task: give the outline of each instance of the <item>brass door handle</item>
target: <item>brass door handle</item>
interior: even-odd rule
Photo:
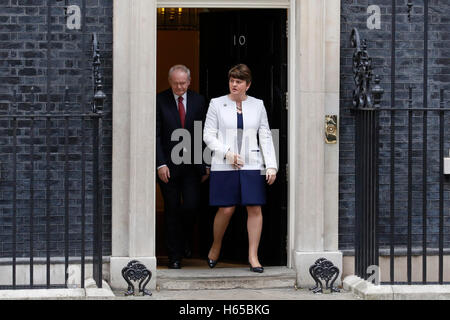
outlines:
[[[325,142],[328,144],[336,144],[337,142],[337,115],[326,115],[325,118]]]

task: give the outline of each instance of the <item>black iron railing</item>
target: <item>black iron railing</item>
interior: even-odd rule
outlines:
[[[353,59],[355,86],[352,110],[355,116],[355,183],[355,274],[367,280],[374,269],[380,266],[380,250],[389,256],[389,284],[437,283],[441,284],[446,283],[445,272],[450,267],[445,265],[445,256],[449,250],[450,238],[445,225],[449,210],[446,206],[446,193],[449,189],[449,181],[444,172],[445,147],[449,148],[447,127],[450,108],[445,108],[445,89],[439,89],[439,107],[428,107],[428,87],[427,56],[424,57],[423,102],[422,106],[413,106],[413,86],[409,85],[409,95],[406,106],[395,106],[396,89],[395,60],[395,49],[393,49],[393,63],[391,77],[391,95],[392,105],[388,108],[379,106],[383,92],[380,86],[380,80],[377,76],[372,87],[372,61],[368,55],[366,42],[360,40],[358,31],[353,29],[351,39],[355,51]],[[406,257],[406,267],[403,274],[396,274],[396,259],[402,256]],[[434,274],[428,267],[428,261],[433,258],[437,259],[437,268]],[[421,268],[421,278],[413,273],[413,268]],[[414,256],[422,256],[421,264],[414,262]],[[393,35],[393,48],[395,48],[395,29]],[[425,19],[425,34],[427,31],[427,19]]]
[[[91,114],[78,114],[0,115],[0,131],[10,130],[12,143],[11,153],[5,155],[6,148],[1,148],[2,159],[11,159],[6,163],[2,163],[3,174],[1,208],[4,215],[9,215],[11,219],[11,256],[12,278],[11,284],[0,286],[2,288],[43,287],[42,283],[37,284],[34,278],[35,270],[35,260],[44,257],[46,266],[45,277],[45,287],[66,287],[68,278],[69,257],[74,258],[74,252],[79,251],[81,274],[80,284],[84,288],[86,248],[86,226],[88,217],[100,221],[102,213],[100,203],[102,189],[99,178],[101,158],[99,142],[102,114],[89,113]],[[52,257],[64,256],[64,283],[53,283],[51,277]],[[17,259],[20,258],[22,266],[26,255],[29,260],[29,284],[17,283]],[[101,225],[94,223],[94,248],[102,245],[101,236]],[[94,250],[94,269],[101,269],[101,261]],[[80,179],[73,179],[72,171],[76,166],[81,174]],[[80,129],[80,136],[75,137],[70,133],[75,130],[74,126],[69,127],[69,123]],[[80,237],[76,236],[71,227],[80,230]],[[86,179],[86,171],[91,177],[92,182]],[[86,170],[86,164],[90,164],[92,170]],[[86,206],[86,201],[92,201],[92,205]],[[55,131],[62,131],[60,135],[55,136]],[[87,136],[87,131],[91,131],[92,137]],[[70,220],[71,213],[77,217]],[[63,234],[63,239],[58,238],[58,234]],[[76,202],[76,207],[70,202]],[[24,247],[28,241],[28,248]],[[9,193],[12,197],[8,198]],[[58,245],[62,242],[63,246]]]
[[[388,249],[390,270],[389,283],[400,283],[397,279],[402,277],[396,273],[395,263],[396,251],[406,251],[406,283],[444,283],[444,253],[448,248],[448,236],[445,232],[445,217],[449,210],[445,206],[445,189],[448,189],[448,181],[444,174],[443,166],[446,135],[446,114],[450,109],[445,108],[444,98],[445,94],[444,89],[439,90],[439,107],[429,107],[430,94],[429,70],[429,0],[423,1],[423,58],[422,84],[417,83],[416,88],[422,87],[422,104],[414,107],[413,94],[413,84],[408,86],[408,99],[407,106],[396,105],[397,86],[396,61],[398,49],[396,45],[397,41],[396,23],[397,17],[397,0],[392,0],[391,59],[391,106],[380,110],[385,117],[391,119],[388,128],[390,140],[384,147],[382,152],[387,156],[378,160],[383,163],[389,162],[389,182],[386,186],[389,193],[389,207],[383,208],[380,214],[388,219],[390,228],[379,231],[386,235],[388,240],[380,244]],[[422,271],[421,279],[414,281],[413,276],[413,255],[422,255],[421,267]],[[431,256],[437,257],[438,261],[437,277],[432,273],[433,281],[429,279],[430,271],[427,264]],[[408,21],[411,22],[413,2],[408,0]],[[401,167],[406,168],[406,185],[398,182],[404,172]],[[398,203],[398,198],[406,192],[408,198]],[[401,127],[407,127],[406,137]],[[406,221],[401,223],[400,217],[405,217]],[[443,242],[446,236],[447,242]]]
[[[409,87],[408,108],[379,108],[380,113],[387,117],[394,115],[397,120],[404,119],[404,124],[407,128],[407,135],[401,133],[399,128],[390,124],[388,130],[382,125],[379,129],[389,132],[390,142],[379,150],[387,156],[379,157],[379,162],[385,164],[389,163],[389,174],[390,178],[384,189],[389,192],[389,207],[385,206],[381,209],[381,215],[389,221],[388,226],[378,232],[384,236],[380,245],[387,249],[390,267],[389,283],[403,283],[398,278],[407,278],[404,282],[409,284],[416,283],[448,283],[444,278],[445,265],[444,258],[448,251],[448,235],[445,231],[445,219],[448,215],[448,209],[445,205],[446,198],[445,193],[448,189],[449,182],[444,173],[445,145],[447,138],[446,130],[450,108],[445,108],[445,93],[442,88],[439,92],[440,108],[420,108],[412,107],[413,101],[413,88]],[[395,258],[400,254],[406,255],[406,277],[395,273]],[[418,255],[422,257],[420,267],[422,271],[421,280],[413,280],[413,258]],[[437,274],[432,275],[433,280],[429,281],[428,261],[432,255],[437,258]],[[403,177],[407,184],[401,184],[397,181]],[[407,194],[406,199],[402,194]],[[402,166],[407,170],[402,170]]]
[[[94,126],[92,140],[93,138],[94,155],[94,163],[96,163],[93,183],[95,192],[94,193],[94,211],[100,214],[94,214],[94,232],[93,277],[98,287],[102,288],[102,250],[103,244],[102,240],[103,234],[102,230],[103,224],[102,214],[103,212],[103,186],[102,179],[104,172],[104,166],[101,156],[102,152],[99,151],[100,144],[102,140],[102,136],[103,128],[102,121],[93,122]],[[92,112],[95,114],[103,114],[104,103],[106,99],[106,95],[103,91],[102,75],[100,71],[101,61],[98,39],[96,34],[94,33],[92,37],[93,50],[93,75],[94,95],[92,101]]]
[[[70,113],[69,88],[66,87],[63,101],[59,111],[40,113],[33,112],[0,114],[0,134],[3,138],[0,148],[1,177],[0,186],[0,210],[3,220],[7,225],[2,228],[0,234],[3,245],[0,266],[11,266],[11,281],[7,284],[0,283],[0,289],[69,287],[69,267],[72,265],[80,267],[79,279],[71,279],[84,289],[86,274],[86,261],[92,261],[92,275],[98,287],[102,287],[103,168],[102,146],[103,134],[103,108],[106,97],[103,91],[98,42],[95,33],[92,40],[93,56],[93,97],[91,101],[91,111],[87,113]],[[51,276],[56,273],[55,265],[61,264],[63,259],[64,266],[63,278]],[[32,110],[36,94],[31,90],[32,97],[29,110]],[[9,110],[17,110],[17,101],[12,101]],[[29,265],[28,278],[23,270],[22,265]],[[36,272],[40,273],[39,280],[36,279]],[[45,272],[41,269],[45,264]]]
[[[355,273],[366,280],[369,266],[379,265],[378,258],[377,226],[378,210],[378,165],[377,161],[378,155],[378,127],[379,105],[383,91],[379,86],[380,78],[376,79],[377,90],[373,91],[371,86],[372,76],[372,60],[368,55],[366,42],[360,40],[358,29],[353,29],[351,37],[352,44],[355,49],[353,60],[353,68],[355,87],[353,98],[353,108],[356,119],[355,138],[356,166],[355,197],[356,202],[355,223]]]

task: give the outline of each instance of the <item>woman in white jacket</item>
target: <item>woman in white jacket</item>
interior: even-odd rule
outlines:
[[[248,257],[251,271],[261,273],[265,271],[258,259],[258,249],[262,228],[263,217],[261,207],[266,201],[265,184],[272,185],[276,179],[277,167],[276,156],[266,112],[263,101],[247,95],[247,91],[251,84],[251,71],[245,64],[239,64],[231,69],[228,74],[230,94],[212,99],[206,117],[203,137],[206,144],[213,152],[210,179],[210,205],[219,207],[215,217],[213,229],[214,240],[207,257],[208,265],[212,268],[217,264],[222,244],[222,240],[236,205],[246,206],[248,215],[247,225],[249,245]]]

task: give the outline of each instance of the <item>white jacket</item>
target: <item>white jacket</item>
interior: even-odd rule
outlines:
[[[240,154],[244,161],[244,165],[240,170],[262,170],[266,168],[272,168],[277,169],[277,160],[274,146],[265,108],[262,100],[249,96],[242,103],[243,126],[242,143],[240,153],[238,149],[237,134],[237,111],[235,102],[226,95],[211,100],[207,114],[204,128],[203,139],[207,146],[213,153],[211,164],[211,171],[228,170],[237,170],[225,160],[225,155],[228,150]],[[258,134],[260,143],[258,146]]]

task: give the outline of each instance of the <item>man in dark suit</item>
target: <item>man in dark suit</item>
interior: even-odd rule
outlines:
[[[199,206],[200,194],[200,184],[208,178],[209,170],[201,163],[202,155],[194,155],[194,126],[196,126],[197,139],[202,139],[202,130],[198,131],[202,126],[206,112],[206,106],[204,97],[188,89],[191,78],[189,69],[183,65],[175,65],[169,71],[169,89],[158,94],[156,100],[157,107],[156,112],[156,127],[157,180],[160,186],[164,201],[164,206],[166,233],[166,242],[170,269],[180,269],[182,258],[190,256],[189,238],[192,232],[194,215]],[[191,139],[184,140],[171,141],[175,130],[174,138],[188,134]],[[197,153],[204,150],[196,148]]]

